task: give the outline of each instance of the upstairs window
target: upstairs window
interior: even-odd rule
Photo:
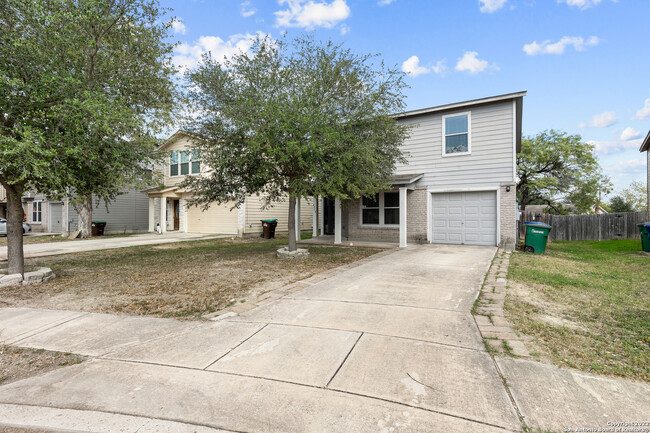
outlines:
[[[444,139],[443,144],[443,156],[468,154],[471,152],[470,123],[470,113],[463,113],[465,114],[455,115],[443,116],[443,135]]]
[[[177,176],[179,171],[179,166],[178,168],[179,160],[179,153],[177,152],[172,152],[170,156],[170,176]]]
[[[186,175],[193,174],[199,174],[201,170],[201,163],[199,158],[194,155],[189,151],[183,151],[179,152],[172,152],[170,155],[170,176]]]

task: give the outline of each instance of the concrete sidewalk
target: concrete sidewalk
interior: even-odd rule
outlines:
[[[79,240],[52,242],[36,244],[24,244],[24,250],[25,258],[30,258],[90,251],[103,250],[148,245],[164,244],[171,243],[205,239],[226,238],[232,236],[192,233],[168,232],[162,235],[152,233],[140,234],[121,237],[97,237],[85,240]],[[0,246],[0,260],[7,260],[7,246]]]
[[[0,309],[0,340],[7,344],[85,354],[92,360],[0,387],[0,424],[72,431],[186,431],[289,432],[488,432],[521,431],[524,426],[550,428],[605,426],[602,421],[637,421],[650,412],[650,387],[646,384],[591,376],[536,363],[511,359],[493,359],[485,350],[470,310],[495,248],[420,246],[394,252],[320,281],[315,277],[307,288],[243,314],[214,322],[182,322],[174,320],[19,308]]]

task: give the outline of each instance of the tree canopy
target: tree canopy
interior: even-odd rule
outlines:
[[[522,141],[522,150],[517,156],[517,172],[518,176],[517,193],[519,202],[523,210],[528,204],[547,204],[551,210],[557,213],[564,213],[567,204],[573,204],[577,213],[592,213],[601,193],[606,193],[611,190],[611,181],[603,175],[592,145],[583,141],[579,135],[569,135],[562,131],[549,130],[540,133],[534,137],[525,137]]]
[[[647,210],[647,188],[645,183],[641,181],[632,181],[628,187],[620,191],[620,195],[624,200],[625,202],[629,203],[634,211],[640,211]]]
[[[228,59],[216,59],[205,55],[202,63],[188,73],[190,99],[196,101],[196,115],[188,128],[204,138],[198,141],[196,151],[211,170],[207,176],[188,178],[185,185],[194,190],[197,204],[232,201],[241,204],[247,194],[264,194],[267,204],[289,198],[289,221],[290,249],[295,249],[293,212],[296,198],[319,195],[347,199],[373,194],[385,188],[397,162],[404,160],[399,148],[409,130],[396,121],[392,115],[404,109],[404,75],[397,68],[385,66],[376,55],[358,55],[340,45],[316,42],[310,38],[300,38],[290,42],[257,37],[249,53],[240,53]]]
[[[2,112],[0,130],[0,181],[8,191],[9,241],[10,270],[22,272],[22,234],[17,235],[22,219],[21,196],[24,191],[35,190],[53,196],[74,195],[87,204],[92,193],[108,199],[114,198],[129,180],[141,177],[153,155],[154,134],[160,125],[169,121],[175,95],[171,57],[173,46],[166,42],[171,22],[163,20],[165,12],[155,0],[6,0],[0,7],[0,101]]]
[[[635,210],[632,204],[623,197],[619,195],[611,197],[608,207],[609,212],[634,212]]]

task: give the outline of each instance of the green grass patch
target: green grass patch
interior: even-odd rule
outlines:
[[[509,290],[505,308],[516,330],[533,338],[536,346],[556,364],[596,373],[650,381],[650,258],[640,252],[640,241],[631,240],[554,242],[549,244],[546,255],[535,255],[519,252],[512,254],[508,276],[509,284],[523,289]]]

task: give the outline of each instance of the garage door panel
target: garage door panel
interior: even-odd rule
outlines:
[[[193,233],[232,234],[237,234],[238,218],[237,208],[231,211],[232,204],[216,205],[216,204],[209,207],[207,210],[203,211],[201,207],[188,207],[187,214],[188,232]]]
[[[497,223],[496,210],[496,191],[478,191],[476,192],[442,193],[432,193],[432,241],[438,243],[485,245],[496,245],[496,227]]]

